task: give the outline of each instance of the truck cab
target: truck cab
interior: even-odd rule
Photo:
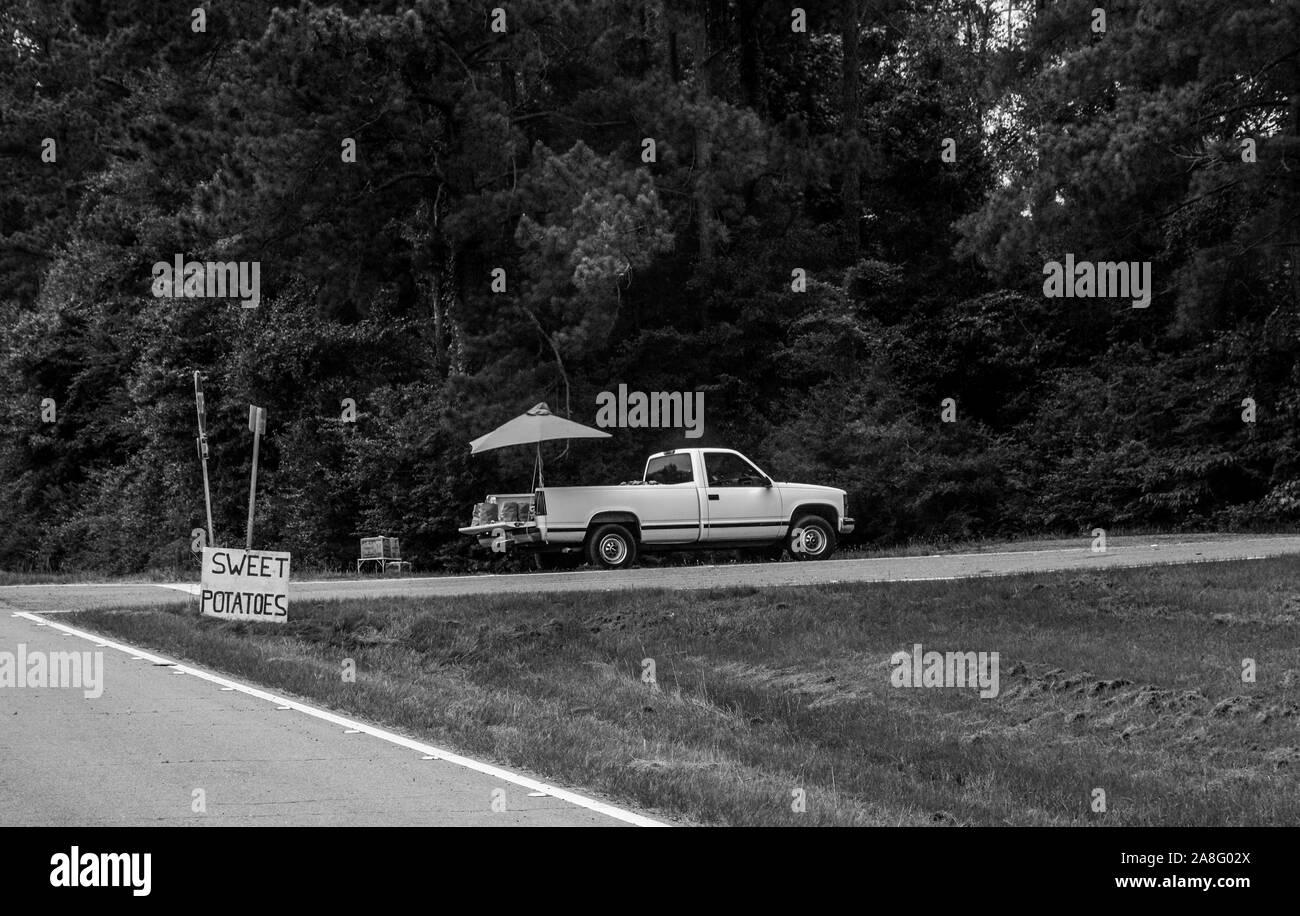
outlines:
[[[649,457],[643,475],[643,484],[679,491],[681,496],[675,498],[666,494],[665,509],[670,502],[679,508],[682,527],[668,530],[664,536],[657,535],[658,528],[645,533],[647,543],[695,542],[720,547],[734,541],[750,546],[756,541],[778,541],[784,536],[788,519],[783,511],[783,493],[769,476],[738,452],[725,449],[685,449],[662,452]]]

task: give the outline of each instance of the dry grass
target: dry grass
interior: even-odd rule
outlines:
[[[184,607],[79,614],[80,623],[445,744],[689,821],[741,825],[1089,824],[1162,825],[1294,824],[1300,821],[1300,656],[1300,565],[1293,558],[1079,574],[1073,572],[956,582],[833,585],[802,588],[355,600],[295,605],[283,630],[200,620]],[[919,642],[927,649],[1000,652],[1001,693],[982,700],[974,690],[893,688],[888,657]],[[642,680],[644,658],[655,660],[657,690]],[[1089,809],[1094,787],[1106,790],[1107,812]],[[1241,682],[1244,658],[1257,662],[1257,683]],[[339,677],[344,658],[357,662],[356,684]],[[806,792],[806,812],[791,810],[795,789]]]

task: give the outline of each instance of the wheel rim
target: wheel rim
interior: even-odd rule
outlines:
[[[824,551],[826,547],[826,539],[823,532],[820,529],[810,526],[804,529],[801,540],[802,544],[803,552],[809,555],[814,556],[818,555]]]
[[[603,537],[599,545],[599,550],[602,560],[609,565],[619,565],[627,558],[627,546],[623,539],[613,534]]]

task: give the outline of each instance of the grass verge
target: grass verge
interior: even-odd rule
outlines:
[[[199,619],[189,607],[92,611],[70,615],[80,625],[299,696],[368,720],[685,821],[729,825],[1231,825],[1300,823],[1300,566],[1293,557],[1268,560],[944,582],[830,585],[813,587],[352,600],[295,604],[283,629]],[[1001,693],[985,700],[973,689],[904,689],[891,686],[890,656],[919,642],[928,651],[997,651]],[[347,658],[356,663],[355,683],[341,677]],[[1241,679],[1246,659],[1255,664],[1256,682]],[[1106,811],[1095,811],[1096,788],[1105,791]],[[652,659],[656,685],[645,683]]]

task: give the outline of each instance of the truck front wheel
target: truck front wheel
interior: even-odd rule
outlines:
[[[607,569],[616,569],[630,567],[635,560],[637,553],[637,545],[633,536],[624,526],[612,523],[599,526],[588,537],[586,548],[588,561],[594,566]]]
[[[835,552],[837,541],[834,529],[824,518],[814,515],[806,515],[799,518],[793,525],[786,545],[795,559],[803,561],[825,559]]]

